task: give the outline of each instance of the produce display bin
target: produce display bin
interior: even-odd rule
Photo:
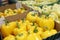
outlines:
[[[4,23],[6,23],[4,21],[5,19],[10,22],[15,21],[19,19],[21,19],[25,18],[27,12],[28,13],[29,12],[29,8],[25,8],[23,4],[22,7],[24,7],[26,10],[24,13],[18,14],[12,16],[4,17],[4,19],[2,18],[0,18],[1,25]],[[16,9],[16,4],[8,4],[4,6],[2,6],[0,7],[0,11],[3,12],[4,12],[5,9],[10,9],[8,8],[15,9]],[[0,27],[0,39],[3,40],[1,32],[1,26]],[[2,9],[1,10],[1,8],[2,8]],[[22,18],[22,16],[23,16],[23,17]],[[3,22],[3,23],[2,24],[2,22]]]
[[[10,9],[16,9],[16,4],[6,4],[5,6],[1,6],[0,8],[0,12],[2,12],[6,9],[12,8]]]
[[[60,40],[60,23],[56,21],[54,21],[55,23],[55,28],[58,32],[58,33],[49,37],[45,39],[42,40]],[[39,17],[41,15],[38,11]],[[25,6],[28,8],[29,8],[29,7],[23,4]],[[58,0],[57,4],[59,2]],[[33,11],[35,10],[33,9],[32,9]],[[31,9],[31,8],[30,7],[30,9]]]
[[[15,21],[19,19],[24,19],[29,11],[34,10],[23,4],[21,5],[26,8],[25,9],[28,9],[28,10],[21,14],[13,15],[13,16],[8,16],[8,17],[5,17],[5,19],[8,21],[11,22],[11,21]],[[42,40],[60,40],[60,32],[59,32],[60,31],[60,23],[59,23],[55,21],[55,28],[58,31],[58,33],[54,35],[52,35],[52,36]],[[11,7],[13,9],[17,8],[15,7],[15,4],[11,4],[14,5],[13,8],[11,6],[10,4],[8,8],[10,8]],[[2,38],[2,35],[0,36],[0,38]],[[5,10],[5,7],[3,8]],[[40,15],[40,13],[39,14]],[[6,7],[7,7],[7,6]],[[15,7],[15,8],[14,8]],[[2,10],[1,11],[2,11]],[[2,39],[1,39],[2,40]]]

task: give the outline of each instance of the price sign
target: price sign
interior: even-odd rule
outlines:
[[[4,20],[6,19],[3,17],[1,18],[0,19],[0,26],[6,22]]]

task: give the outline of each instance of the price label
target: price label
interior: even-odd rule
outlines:
[[[4,25],[5,21],[4,22],[5,18],[3,17],[1,18],[0,19],[0,25],[1,27],[3,23]]]
[[[16,6],[17,9],[22,7],[21,2],[22,1],[17,1]]]

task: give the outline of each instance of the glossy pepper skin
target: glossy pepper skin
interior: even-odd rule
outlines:
[[[36,25],[38,24],[34,23],[32,23],[34,24],[27,27],[29,27],[28,32],[28,34],[33,34],[33,33],[37,35],[41,35],[43,33],[43,29],[40,27]]]
[[[12,23],[4,24],[2,25],[2,29],[1,29],[3,37],[5,37],[11,34],[12,34],[13,29],[16,28],[16,22],[10,22]]]
[[[50,31],[46,31],[41,34],[42,39],[46,39],[46,38],[51,36],[51,35]]]
[[[16,22],[17,27],[16,25],[16,27],[13,31],[13,34],[16,35],[22,32],[22,31],[26,31],[26,23],[25,22],[21,20],[22,21]]]
[[[38,35],[34,34],[30,34],[29,36],[28,34],[27,40],[42,40],[42,38]]]
[[[15,40],[15,36],[11,35],[9,35],[2,40]]]
[[[33,32],[38,35],[41,35],[43,33],[43,29],[40,27],[38,27],[34,29]]]
[[[27,15],[26,19],[32,22],[34,22],[35,21],[38,14],[33,12],[29,12]]]
[[[25,31],[21,32],[20,33],[16,35],[16,39],[19,40],[26,40],[27,38],[27,32]]]
[[[56,34],[58,32],[54,29],[50,30],[48,30],[42,33],[41,35],[42,39],[45,39],[51,36]]]
[[[51,18],[46,18],[42,17],[44,18],[40,17],[37,17],[36,21],[39,25],[41,27],[45,30],[49,30],[54,29],[54,20]]]

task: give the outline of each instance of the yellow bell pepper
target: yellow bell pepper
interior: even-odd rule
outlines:
[[[17,25],[15,29],[13,30],[13,34],[16,35],[22,32],[22,31],[26,31],[26,25],[24,24],[20,21],[21,22],[17,22]]]
[[[43,33],[43,29],[37,26],[28,26],[29,28],[28,32],[29,34],[34,33],[38,35],[41,35]]]
[[[27,31],[33,28],[34,30],[34,26],[28,25],[27,26]]]
[[[2,36],[5,37],[11,34],[11,30],[10,30],[9,26],[4,26],[6,25],[2,26],[2,31],[1,29],[2,33]]]
[[[42,33],[41,36],[43,39],[47,39],[46,38],[56,34],[58,32],[54,29],[50,30],[48,30]]]
[[[12,35],[10,35],[6,37],[2,40],[15,40],[15,37]]]
[[[6,16],[10,16],[14,14],[12,13],[14,13],[12,9],[7,9],[4,11],[5,15]]]
[[[24,28],[24,25],[27,31],[32,24],[32,22],[30,22],[27,20],[23,20],[22,22],[22,20],[19,22],[21,29],[23,25]]]
[[[17,8],[17,13],[21,13],[22,10],[19,8],[18,10]]]
[[[49,30],[54,29],[54,20],[52,18],[48,18],[40,17],[41,18],[37,17],[36,21],[40,27],[41,27],[45,30]]]
[[[43,27],[45,30],[49,30],[54,29],[54,20],[50,18],[48,20],[47,18],[44,22],[44,26]],[[46,28],[44,28],[44,27],[45,27]]]
[[[36,25],[37,27],[37,24],[35,23],[30,24],[32,25],[27,25],[27,29],[29,30],[26,30],[30,33],[35,33],[33,32],[34,30]]]
[[[23,32],[22,32],[18,34],[17,33],[16,39],[19,40],[26,40],[27,38],[27,32],[25,31]]]
[[[41,28],[44,24],[44,22],[45,18],[43,17],[37,17],[36,22]]]
[[[16,28],[13,30],[13,34],[16,35],[24,31],[27,31],[23,29],[25,28],[19,28],[21,29],[17,28]]]
[[[21,13],[24,13],[25,11],[26,10],[22,9]]]
[[[12,23],[4,24],[2,25],[2,29],[1,29],[3,37],[7,36],[11,34],[12,34],[14,28],[16,28],[16,22],[10,22]]]
[[[13,10],[14,13],[18,13],[18,10],[16,9]]]
[[[27,38],[27,40],[42,40],[42,39],[39,35],[33,34],[29,34]]]
[[[43,29],[39,27],[37,27],[34,31],[38,30],[37,31],[36,34],[39,35],[41,35],[43,33]]]
[[[50,32],[51,31],[46,31],[42,33],[41,36],[42,39],[45,39],[51,36],[52,36]]]
[[[53,29],[50,31],[52,35],[55,35],[57,32],[57,30]]]
[[[30,33],[34,33],[34,30],[35,26],[30,26],[28,31],[29,35]]]
[[[36,20],[37,14],[33,12],[29,12],[27,15],[26,19],[33,22]]]

